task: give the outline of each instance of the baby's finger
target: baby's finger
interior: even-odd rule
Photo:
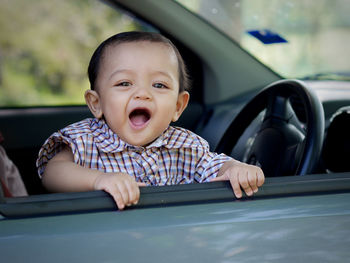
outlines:
[[[138,186],[135,181],[130,181],[132,180],[125,182],[126,184],[127,189],[129,197],[128,203],[126,203],[126,205],[137,204],[138,201],[140,196],[140,191]]]
[[[253,195],[253,191],[248,181],[248,172],[244,172],[246,173],[240,173],[239,176],[239,183],[240,185],[243,189],[245,193],[249,196]]]
[[[116,186],[113,190],[111,189],[106,189],[105,191],[109,193],[113,198],[115,202],[116,203],[119,210],[123,210],[125,208],[125,204],[122,196],[117,187]]]
[[[116,185],[116,186],[121,196],[124,207],[125,207],[125,205],[129,204],[129,192],[125,182],[121,182]],[[119,205],[118,206],[119,208]]]
[[[234,176],[230,178],[230,182],[234,193],[237,198],[241,198],[242,196],[242,192],[239,182],[236,177],[234,177]]]
[[[257,186],[259,187],[263,185],[265,180],[265,177],[263,172],[260,168],[259,171],[257,173]]]
[[[258,192],[257,180],[257,176],[256,173],[248,172],[248,182],[250,186],[250,187],[254,193]]]
[[[143,187],[147,186],[147,184],[143,182],[137,182],[137,184],[139,187]]]

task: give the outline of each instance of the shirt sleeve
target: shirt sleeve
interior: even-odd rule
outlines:
[[[219,154],[211,151],[208,142],[204,139],[196,135],[196,139],[195,141],[196,147],[193,152],[196,157],[194,158],[196,161],[196,166],[195,171],[196,169],[194,180],[200,183],[204,182],[208,182],[213,178],[217,177],[219,171],[224,163],[234,159],[224,154]]]
[[[228,161],[233,160],[232,158],[224,154],[219,154],[211,152],[208,150],[202,153],[199,159],[196,170],[196,179],[201,183],[205,182],[209,182],[212,179],[217,177],[219,171],[224,163]]]
[[[54,133],[45,141],[39,152],[38,158],[36,162],[36,164],[38,171],[39,176],[41,179],[44,172],[48,162],[58,153],[62,150],[65,145],[68,145],[72,150],[74,157],[75,160],[76,158],[77,148],[75,144],[73,139],[68,136],[61,132],[63,131],[59,131]]]

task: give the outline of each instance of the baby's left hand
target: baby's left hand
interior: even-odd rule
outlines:
[[[233,189],[234,193],[237,198],[242,198],[242,188],[248,196],[251,196],[258,191],[258,187],[262,186],[265,179],[264,174],[260,167],[243,163],[235,160],[231,161],[227,161],[221,168],[219,172],[217,177],[210,181],[224,181],[229,180]]]

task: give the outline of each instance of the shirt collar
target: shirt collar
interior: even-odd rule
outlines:
[[[156,140],[149,145],[145,147],[136,147],[131,145],[124,141],[116,134],[111,130],[107,124],[104,119],[95,119],[97,118],[91,120],[91,128],[92,134],[94,138],[94,141],[99,149],[104,152],[108,153],[115,152],[119,152],[123,151],[127,149],[144,148],[159,148],[165,146],[168,148],[168,143],[174,128],[169,126]]]
[[[98,148],[99,149],[104,152],[119,152],[125,150],[128,145],[127,143],[122,140],[111,130],[107,124],[104,119],[96,119],[96,118],[91,121],[91,129],[94,140],[95,143]]]

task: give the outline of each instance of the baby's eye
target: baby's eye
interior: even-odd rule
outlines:
[[[133,85],[129,82],[125,81],[123,82],[117,83],[116,86],[118,86],[127,87]]]
[[[160,89],[166,89],[169,88],[165,85],[161,83],[155,83],[154,82],[153,87]]]

